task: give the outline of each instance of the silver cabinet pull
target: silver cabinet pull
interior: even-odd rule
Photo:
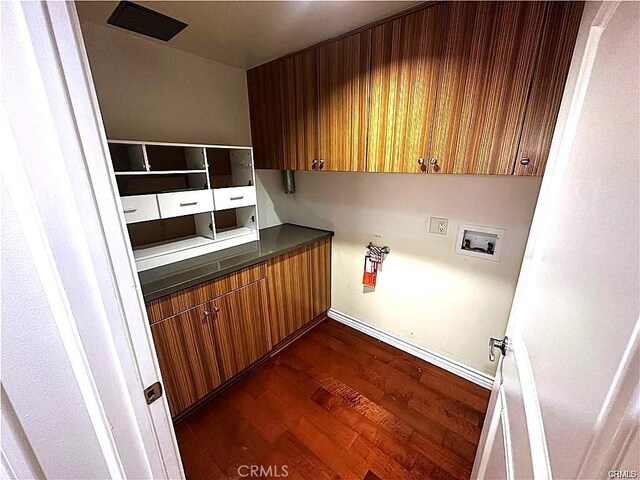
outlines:
[[[243,199],[245,197],[243,196],[238,196],[236,197],[230,197],[230,200],[234,201]]]
[[[520,162],[521,164],[526,166],[527,165],[530,163],[530,158],[528,157],[522,157],[521,161]]]
[[[323,169],[325,162],[324,158],[319,160],[319,164],[318,168],[321,170]]]
[[[430,159],[430,164],[433,165],[437,165],[437,159],[438,158],[434,157]]]
[[[424,165],[424,158],[422,157],[420,157],[417,162],[420,165]]]
[[[315,170],[317,166],[318,162],[317,158],[316,160],[315,158],[312,162],[312,169],[314,169]]]
[[[137,208],[133,208],[131,209],[125,209],[124,212],[126,214],[133,213],[137,211]]]
[[[196,201],[192,201],[194,202],[190,202],[180,203],[180,206],[183,207],[196,205],[198,202]]]

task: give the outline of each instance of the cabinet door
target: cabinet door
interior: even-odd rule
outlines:
[[[323,45],[318,48],[319,105],[320,128],[319,154],[322,162],[321,169],[335,171],[365,171],[366,158],[367,117],[370,71],[371,29]]]
[[[221,378],[217,364],[211,326],[211,317],[204,306],[198,306],[185,312],[152,325],[151,329],[171,413],[174,416],[193,404],[221,384]]]
[[[267,269],[271,331],[271,338],[274,345],[301,328],[329,308],[331,291],[331,238],[320,242],[271,259],[267,265]]]
[[[294,332],[312,318],[312,307],[311,298],[312,288],[309,273],[310,254],[308,248],[302,248],[292,252],[272,258],[267,264],[267,270],[271,332],[272,344],[276,344]]]
[[[372,172],[420,172],[423,167],[418,163],[418,159],[429,154],[429,139],[433,123],[438,75],[447,12],[450,5],[442,3],[374,27],[372,33],[371,90],[370,97],[367,154],[367,171]]]
[[[281,61],[273,61],[247,71],[247,82],[250,112],[251,131],[255,165],[259,169],[283,169],[282,120],[280,88],[282,73]]]
[[[584,4],[583,2],[548,2],[547,13],[537,63],[530,94],[514,171],[515,175],[532,175],[539,176],[543,174],[546,164],[574,47]]]
[[[430,172],[470,174],[511,174],[516,153],[543,23],[545,2],[452,2],[450,18],[443,27],[446,34],[439,76],[438,94],[430,157],[437,159],[437,165],[428,167]]]
[[[318,161],[318,131],[319,127],[318,102],[317,49],[311,49],[283,59],[282,89],[281,93],[283,118],[283,151],[285,168],[295,170],[313,170],[314,161]]]
[[[220,369],[223,381],[228,380],[266,354],[271,349],[267,304],[266,280],[262,279],[214,300],[208,304],[213,316],[213,325]]]
[[[326,239],[309,248],[310,273],[311,287],[311,314],[309,320],[313,319],[324,312],[330,307],[331,301],[331,239]]]

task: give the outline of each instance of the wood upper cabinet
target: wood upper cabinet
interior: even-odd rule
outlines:
[[[548,156],[568,72],[584,6],[584,2],[549,2],[547,6],[547,10],[537,63],[530,94],[519,147],[516,159],[514,173],[518,175],[534,175],[539,176],[543,174]]]
[[[453,2],[444,31],[446,35],[438,78],[438,90],[432,141],[429,157],[437,159],[437,165],[428,167],[430,172],[469,174],[511,174],[516,154],[544,18],[545,2]]]
[[[267,353],[271,347],[270,333],[268,320],[266,280],[262,279],[209,302],[208,307],[212,316],[216,347],[222,380],[226,381],[253,363]]]
[[[312,49],[282,59],[282,88],[281,92],[282,106],[283,146],[284,168],[295,170],[312,170],[317,163],[319,156],[318,152],[319,132],[317,58],[317,49]]]
[[[428,156],[430,136],[433,124],[440,60],[442,53],[444,33],[443,26],[447,24],[448,3],[441,3],[380,25],[372,29],[371,89],[369,100],[369,124],[367,140],[367,172],[418,172],[425,168],[417,159]]]
[[[249,99],[250,117],[252,142],[254,153],[255,167],[259,169],[283,169],[283,146],[281,100],[282,67],[279,60],[259,66],[247,71],[247,83]]]
[[[314,169],[323,170],[343,171],[452,173],[459,174],[541,175],[544,170],[583,8],[584,2],[439,2],[248,71],[252,128],[258,168]],[[270,105],[279,98],[280,106]]]
[[[309,322],[328,309],[330,305],[331,265],[331,240],[327,239],[317,243],[277,257],[268,262],[267,267],[268,289],[272,344],[276,344]]]
[[[319,141],[320,169],[334,171],[365,171],[366,159],[367,118],[370,77],[371,29],[321,45],[318,49],[319,113]]]
[[[205,305],[201,305],[152,325],[151,329],[171,413],[175,416],[213,390],[221,384],[221,377],[218,367],[211,325],[211,316]]]

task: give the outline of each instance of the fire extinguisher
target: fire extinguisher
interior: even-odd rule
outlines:
[[[375,246],[370,242],[367,246],[368,252],[365,256],[363,279],[363,285],[371,288],[375,288],[376,284],[378,268],[384,258],[384,256],[390,252],[390,248],[387,246],[381,247]]]
[[[376,284],[378,264],[379,263],[373,260],[370,254],[366,254],[365,259],[363,279],[363,286],[374,288]]]

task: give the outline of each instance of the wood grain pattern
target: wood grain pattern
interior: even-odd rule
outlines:
[[[167,320],[152,325],[151,329],[171,413],[174,416],[213,390],[221,384],[221,378],[217,363],[210,322],[204,306],[199,306]]]
[[[367,140],[367,172],[422,172],[419,157],[426,158],[429,152],[429,142],[432,129],[440,60],[442,53],[444,33],[449,4],[443,3],[382,24],[372,30],[371,92],[369,102],[369,124]]]
[[[438,159],[438,166],[429,170],[441,173],[476,174],[511,174],[525,111],[527,97],[535,64],[535,59],[543,24],[545,2],[453,2],[447,24],[444,51],[439,77],[438,95],[430,156]]]
[[[330,304],[331,270],[331,240],[327,239],[287,254],[276,257],[268,262],[267,269],[269,304],[272,344],[275,345],[329,308]]]
[[[305,321],[305,324],[328,310],[331,304],[331,250],[332,240],[329,238],[321,241],[310,248],[310,269],[311,289],[312,293],[311,298],[311,317]]]
[[[209,282],[206,282],[170,295],[151,301],[146,304],[148,317],[151,324],[180,313],[193,307],[206,302],[256,281],[266,276],[266,263],[263,262],[227,275]]]
[[[282,132],[282,120],[280,90],[282,73],[280,62],[275,61],[254,68],[247,71],[247,81],[249,100],[251,130],[255,167],[259,169],[282,169],[283,165]]]
[[[281,60],[283,67],[283,73],[281,95],[282,100],[283,146],[284,165],[286,169],[299,170],[312,170],[313,161],[318,159],[318,146],[319,136],[317,50],[311,49],[299,54],[287,57]]]
[[[343,325],[327,319],[175,427],[187,478],[237,478],[239,465],[248,464],[288,466],[289,478],[401,479],[436,479],[469,478],[489,397],[489,391]]]
[[[325,161],[323,170],[338,171],[365,171],[366,157],[366,140],[368,124],[368,103],[370,76],[371,31],[367,30],[318,47],[319,111],[320,126],[319,131],[319,155]]]
[[[544,173],[569,68],[585,2],[548,2],[544,29],[527,107],[519,148],[516,157],[514,174],[519,175],[529,175],[540,176]],[[522,165],[521,160],[524,156],[529,159],[529,165]]]
[[[213,324],[218,361],[223,382],[228,380],[267,353],[271,347],[267,303],[266,280],[262,279],[216,299],[209,303]]]

